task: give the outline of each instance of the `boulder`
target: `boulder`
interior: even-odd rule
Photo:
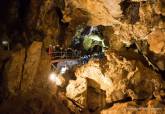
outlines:
[[[88,92],[87,97],[87,103],[88,109],[90,112],[94,112],[104,108],[106,104],[106,96],[105,91],[101,90],[99,90],[99,91],[94,88],[90,87],[88,87],[88,89],[87,94]]]
[[[149,50],[153,53],[151,57],[152,60],[155,65],[157,65],[157,67],[161,70],[165,70],[165,31],[162,29],[156,29],[154,30],[147,36],[148,40],[147,41],[149,45]]]
[[[76,77],[82,77],[87,79],[88,81],[88,86],[90,86],[96,89],[97,90],[104,90],[106,93],[106,102],[108,103],[112,103],[118,101],[123,100],[129,97],[133,100],[147,99],[151,98],[154,94],[152,93],[158,92],[164,88],[164,82],[161,78],[159,74],[158,74],[152,70],[144,66],[141,62],[132,60],[128,60],[125,58],[120,56],[115,52],[109,50],[109,51],[106,52],[106,58],[102,61],[92,60],[88,62],[88,63],[77,69],[75,73]]]
[[[102,72],[101,67],[100,69],[99,62],[97,61],[90,61],[89,63],[84,65],[85,66],[80,67],[80,69],[77,69],[75,73],[76,77],[82,77],[87,79],[88,81],[88,85],[89,87],[93,87],[99,89],[106,90],[112,86],[112,82],[111,78],[107,78]]]
[[[72,105],[75,105],[81,110],[86,108],[87,106],[87,80],[83,78],[79,77],[79,78],[76,79],[78,80],[70,80],[70,81],[67,87],[66,88],[66,96],[69,100],[70,101],[75,103],[71,105],[68,107],[71,109],[73,109],[74,106]]]
[[[160,29],[156,29],[155,31],[151,32],[148,36],[149,49],[156,54],[165,55],[165,32],[164,31]]]
[[[17,91],[20,87],[21,78],[23,74],[23,68],[25,60],[25,49],[22,49],[14,53],[13,52],[11,56],[11,60],[9,60],[9,61],[5,66],[4,72],[5,74],[5,78],[4,76],[5,83],[9,92],[12,94],[15,94],[13,95],[17,94]]]
[[[95,25],[93,26],[102,25],[107,25],[105,26],[111,25],[115,23],[118,23],[117,18],[121,17],[122,13],[121,9],[119,3],[120,5],[121,0],[110,0],[112,1],[106,0],[100,0],[96,1],[86,0],[65,0],[65,5],[64,16],[63,20],[66,22],[70,22],[79,21],[83,18],[83,19],[87,19],[83,21],[85,22],[87,20],[87,23],[90,25]],[[77,21],[77,16],[79,18]],[[81,15],[82,18],[80,18]]]
[[[40,42],[33,42],[32,44],[27,51],[27,55],[26,60],[24,67],[23,75],[21,83],[21,90],[24,92],[29,90],[33,88],[32,84],[33,84],[35,76],[36,77],[39,65],[41,54],[42,43]]]

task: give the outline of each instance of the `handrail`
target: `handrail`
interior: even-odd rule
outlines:
[[[51,59],[58,59],[62,58],[67,59],[71,59],[80,58],[81,56],[80,52],[76,53],[72,52],[67,52],[57,51],[53,51],[55,52],[50,52],[49,54],[51,57]]]

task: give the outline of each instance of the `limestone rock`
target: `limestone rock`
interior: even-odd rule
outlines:
[[[133,2],[139,2],[146,1],[148,0],[130,0]]]
[[[123,8],[126,8],[123,11],[124,16],[123,17],[122,24],[119,24],[112,26],[114,33],[112,34],[104,33],[108,35],[109,35],[109,41],[111,41],[113,38],[115,41],[113,42],[117,42],[118,45],[124,44],[128,46],[131,45],[133,40],[142,40],[147,39],[147,36],[153,29],[158,28],[164,28],[164,22],[162,17],[160,16],[162,15],[160,10],[164,9],[163,8],[162,3],[163,3],[162,1],[160,5],[160,1],[153,1],[139,2],[142,0],[134,0],[137,2],[131,2],[123,1],[122,4],[126,4],[129,6],[123,6]],[[133,4],[138,4],[139,7],[135,7],[136,5],[130,6]],[[133,21],[135,20],[134,24],[131,24],[131,20]],[[157,9],[159,13],[156,13],[155,9]],[[140,18],[138,18],[136,20],[136,16]],[[130,7],[132,8],[134,9],[130,9]],[[110,38],[112,37],[112,39]]]
[[[32,0],[29,4],[29,11],[27,12],[26,19],[27,27],[30,31],[31,38],[28,37],[28,39],[30,39],[32,41],[36,40],[36,39],[41,41],[42,39],[43,41],[43,46],[47,48],[51,44],[55,44],[59,41],[57,41],[53,39],[58,39],[60,31],[60,26],[59,22],[60,20],[56,10],[58,8],[56,8],[57,6],[55,5],[62,5],[61,0],[59,1],[60,0],[53,1],[55,0],[36,0],[38,1]],[[56,3],[57,1],[61,3]],[[29,32],[27,35],[29,36]],[[41,35],[42,33],[43,35]],[[44,37],[42,36],[44,35]],[[60,12],[60,9],[59,10]]]
[[[159,14],[163,14],[161,15],[165,16],[165,6],[164,8],[165,4],[165,1],[163,0],[157,0],[157,2],[154,8],[156,13]]]
[[[106,96],[104,91],[99,90],[99,91],[94,88],[90,87],[88,87],[87,101],[88,109],[91,111],[96,111],[104,108],[106,104]]]
[[[87,104],[86,105],[87,101],[86,103],[87,99],[87,80],[83,78],[79,77],[81,78],[77,78],[77,80],[73,81],[75,80],[70,80],[70,81],[66,89],[66,96],[78,106],[78,109],[79,107],[81,111],[82,109],[86,108]],[[71,107],[68,108],[72,109],[72,105]]]
[[[30,74],[25,74],[27,80],[22,80],[21,84],[24,88],[23,93],[22,91],[14,91],[18,89],[19,89],[20,85],[21,77],[24,76],[23,73],[23,67],[25,71],[26,70],[24,65],[24,63],[27,64],[25,60],[25,49],[21,50],[22,51],[15,52],[12,54],[11,61],[6,66],[6,70],[7,77],[5,76],[6,77],[5,82],[6,86],[8,86],[9,92],[10,92],[14,93],[7,99],[5,99],[5,102],[1,102],[0,107],[0,113],[3,114],[32,114],[41,114],[45,113],[52,114],[70,114],[69,110],[68,109],[63,103],[63,99],[59,97],[57,93],[57,89],[58,89],[55,84],[51,84],[48,79],[49,77],[50,60],[46,52],[42,50],[41,60],[38,59],[41,57],[37,53],[41,51],[41,48],[39,48],[41,43],[37,42],[34,42],[29,49],[27,58],[27,60],[29,56],[32,57],[30,62],[33,62],[34,64],[26,68],[29,68],[28,73]],[[39,61],[39,67],[34,68],[38,62]],[[34,71],[37,71],[37,74],[35,75]],[[31,60],[35,58],[35,61]],[[39,57],[35,57],[38,55]],[[18,94],[14,94],[17,93],[18,92]],[[30,73],[31,70],[31,75]],[[29,89],[30,86],[30,91]],[[3,93],[5,92],[4,90]]]
[[[121,114],[125,113],[132,114],[137,112],[139,111],[137,111],[139,106],[134,102],[130,101],[132,102],[121,103],[117,103],[113,106],[111,108],[105,109],[100,112],[100,114]]]
[[[159,101],[154,99],[155,100],[152,100],[148,101],[147,106],[150,108],[165,108],[165,105]]]
[[[107,55],[107,61],[108,59],[109,63],[105,64],[104,68],[108,68],[105,70],[105,74],[107,74],[113,81],[113,85],[114,89],[110,90],[111,91],[109,95],[110,101],[114,101],[112,100],[115,99],[121,98],[126,95],[126,96],[130,97],[134,100],[135,99],[144,99],[151,98],[153,94],[154,91],[161,90],[164,85],[164,84],[161,80],[160,75],[144,66],[141,62],[137,61],[130,61],[115,54],[113,54],[110,52],[108,52]],[[115,95],[116,93],[116,97]]]
[[[40,10],[39,17],[37,25],[37,29],[40,30],[41,30],[45,33],[46,37],[44,39],[44,47],[48,47],[50,44],[54,44],[57,42],[53,39],[58,39],[59,36],[58,36],[60,32],[60,26],[59,21],[60,21],[57,13],[55,9],[54,10],[55,4],[56,4],[54,0],[44,0],[41,6],[39,7],[41,7]]]
[[[165,55],[165,32],[163,30],[159,29],[158,29],[154,31],[148,35],[148,39],[149,47],[150,50],[157,54],[164,55]]]
[[[70,22],[75,20],[78,21],[80,21],[75,18],[76,17],[81,16],[81,14],[84,14],[82,15],[84,18],[84,16],[87,17],[87,23],[90,25],[111,25],[119,22],[115,19],[121,17],[121,15],[122,11],[121,11],[119,3],[122,1],[120,0],[110,0],[112,1],[106,0],[97,0],[99,1],[93,0],[95,1],[87,0],[65,0],[65,4],[64,16],[63,20],[66,22]],[[80,17],[78,18],[81,19]]]
[[[75,75],[78,77],[83,77],[88,79],[88,85],[99,90],[100,89],[106,91],[106,101],[109,103],[116,101],[122,100],[128,97],[132,98],[133,99],[131,100],[152,98],[153,94],[154,91],[158,91],[164,88],[164,84],[161,80],[160,75],[144,66],[141,62],[137,61],[131,61],[118,55],[117,53],[111,51],[107,51],[106,55],[106,59],[101,62],[101,61],[92,60],[87,64],[77,69]]]
[[[2,71],[3,64],[4,66],[5,61],[9,59],[11,55],[11,52],[7,51],[5,51],[0,48],[0,68]],[[1,71],[0,71],[0,72],[1,72]]]
[[[36,75],[39,65],[41,53],[42,43],[40,42],[33,42],[32,44],[27,51],[27,55],[25,65],[24,64],[23,78],[21,84],[21,90],[23,91],[27,91],[32,88],[32,85],[34,81],[34,79],[37,74]]]
[[[5,83],[7,86],[8,91],[12,94],[16,94],[18,89],[19,89],[22,75],[23,75],[23,69],[25,58],[25,49],[23,49],[21,50],[16,52],[11,55],[11,60],[7,63],[5,67],[5,71],[4,71],[6,75],[5,75],[4,79],[5,77]]]
[[[143,103],[136,104],[138,103],[132,101],[123,103],[118,103],[111,107],[112,108],[105,109],[100,112],[102,114],[124,114],[122,113],[131,114],[135,113],[138,114],[154,114],[152,113],[156,114],[160,114],[159,113],[163,114],[164,112],[165,105],[159,102],[160,101],[153,100],[149,100],[151,101],[148,101],[147,105]]]

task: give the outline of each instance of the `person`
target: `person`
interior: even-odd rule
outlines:
[[[73,54],[73,50],[71,48],[67,48],[66,51],[66,57],[68,58],[72,58]]]
[[[51,56],[52,56],[53,48],[52,44],[51,46],[50,44],[48,50],[48,55]]]
[[[59,45],[56,45],[53,52],[54,52],[54,55],[52,55],[56,58],[54,59],[59,59],[61,55],[61,50]]]

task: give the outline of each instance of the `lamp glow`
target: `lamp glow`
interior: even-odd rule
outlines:
[[[62,84],[62,82],[59,77],[56,73],[51,73],[49,77],[49,79],[53,82],[58,86],[61,86]]]
[[[2,42],[3,45],[8,45],[9,43],[9,42],[5,40],[3,41]]]
[[[61,74],[65,74],[65,72],[69,69],[67,68],[69,67],[65,66],[63,67],[62,67],[60,72]]]

